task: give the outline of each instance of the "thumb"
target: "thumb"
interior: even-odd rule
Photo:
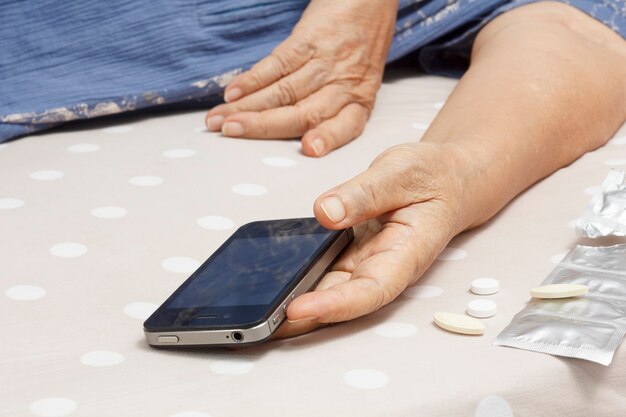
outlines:
[[[379,156],[367,170],[346,182],[321,195],[314,203],[314,213],[320,224],[329,229],[337,229],[346,228],[410,204],[426,201],[436,196],[436,185],[419,148],[409,145],[403,145],[391,148]]]

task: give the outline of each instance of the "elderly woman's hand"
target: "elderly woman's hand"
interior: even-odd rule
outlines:
[[[314,204],[315,215],[320,223],[331,230],[357,225],[355,241],[320,283],[315,291],[300,296],[290,304],[287,314],[290,321],[279,330],[279,337],[292,336],[309,331],[322,324],[345,321],[370,313],[391,302],[408,286],[414,283],[432,263],[454,235],[463,230],[469,221],[462,213],[464,184],[460,173],[467,172],[466,162],[452,145],[429,143],[412,143],[391,148],[378,157],[366,172],[320,196]]]
[[[302,137],[302,150],[308,156],[321,156],[349,142],[361,133],[373,107],[376,94],[380,86],[386,57],[392,38],[397,10],[397,0],[313,0],[288,38],[267,57],[233,80],[225,90],[225,104],[215,107],[206,116],[207,127],[213,131],[221,130],[225,136],[248,138],[273,139]]]

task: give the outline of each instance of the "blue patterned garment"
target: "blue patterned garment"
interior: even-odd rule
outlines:
[[[223,89],[231,79],[265,56],[288,35],[307,5],[308,0],[199,0],[192,2],[181,0],[128,0],[34,1],[0,0],[0,142],[72,121],[159,107],[208,105],[220,99]],[[468,56],[474,36],[482,26],[502,12],[539,0],[400,0],[396,29],[388,60],[392,61],[417,50],[423,67],[428,71],[443,74],[458,74],[459,70],[446,57]],[[626,0],[559,0],[588,13],[626,38]]]

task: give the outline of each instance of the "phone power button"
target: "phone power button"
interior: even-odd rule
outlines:
[[[158,336],[158,342],[163,343],[177,343],[179,340],[180,339],[176,336]]]

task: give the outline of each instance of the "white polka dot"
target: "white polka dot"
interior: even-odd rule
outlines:
[[[136,177],[130,178],[128,182],[133,185],[138,186],[155,186],[160,184],[164,181],[161,177],[155,176],[138,176]]]
[[[559,264],[567,254],[567,252],[566,252],[559,254],[555,255],[550,258],[551,262],[555,264]]]
[[[204,127],[198,127],[194,129],[194,132],[199,133],[207,133],[209,132],[207,128],[203,126]]]
[[[210,417],[210,415],[206,413],[195,411],[182,411],[174,414],[169,417]]]
[[[500,397],[495,395],[489,395],[482,399],[479,403],[476,409],[475,413],[475,417],[513,417],[513,412],[510,406],[507,401]]]
[[[214,372],[218,374],[225,375],[240,375],[245,374],[249,372],[253,369],[254,365],[251,361],[243,359],[232,359],[230,360],[218,360],[214,362],[210,365],[210,369]]]
[[[123,217],[127,214],[127,210],[123,208],[119,207],[109,206],[101,207],[95,208],[90,212],[93,216],[104,219],[111,219]]]
[[[113,134],[119,134],[131,132],[134,128],[133,126],[127,125],[121,125],[117,126],[114,126],[102,129],[103,132]]]
[[[184,149],[181,148],[177,149],[171,149],[163,152],[163,156],[169,158],[187,158],[195,155],[196,151],[192,149]]]
[[[597,192],[601,191],[601,187],[599,186],[592,186],[584,189],[584,193],[590,196],[592,196],[596,194]]]
[[[445,103],[444,101],[440,101],[433,104],[433,108],[437,110],[441,110],[444,107]]]
[[[234,226],[234,222],[230,219],[225,217],[219,216],[210,215],[199,218],[197,221],[198,226],[210,230],[226,230],[230,229]]]
[[[184,257],[169,257],[171,258],[164,259],[161,264],[163,268],[171,272],[182,273],[190,273],[196,271],[200,265],[200,262],[192,258]]]
[[[29,408],[33,414],[44,417],[59,417],[67,415],[75,411],[77,407],[76,403],[70,399],[61,397],[51,397],[38,400],[32,403]]]
[[[407,337],[417,333],[417,328],[413,325],[407,323],[395,322],[385,323],[379,325],[374,328],[375,333],[380,336],[392,338],[396,338]]]
[[[429,127],[429,123],[416,122],[412,124],[412,128],[420,130],[427,130]]]
[[[402,294],[410,298],[432,298],[441,295],[444,291],[443,289],[437,286],[429,285],[414,285],[405,289]]]
[[[621,137],[616,137],[610,140],[608,143],[612,145],[626,145],[626,136],[619,136]]]
[[[230,189],[234,192],[241,195],[250,196],[258,196],[262,195],[266,193],[266,188],[259,185],[253,184],[237,184]]]
[[[626,165],[626,159],[612,159],[604,161],[604,164],[612,166],[617,166]]]
[[[288,158],[280,157],[267,157],[262,160],[264,164],[275,167],[291,167],[297,164],[294,160]]]
[[[134,302],[127,304],[124,308],[124,312],[129,316],[136,319],[144,320],[148,318],[158,307],[156,304],[148,302]]]
[[[59,179],[63,177],[64,173],[60,171],[52,170],[40,170],[42,171],[37,171],[30,174],[30,178],[35,179],[33,180],[47,181]]]
[[[101,148],[101,147],[95,144],[82,143],[80,144],[76,144],[72,145],[67,148],[68,151],[74,153],[87,153],[97,151]]]
[[[5,293],[9,298],[22,301],[33,300],[39,299],[45,296],[46,290],[38,286],[30,285],[20,285],[9,288]]]
[[[87,248],[83,245],[79,243],[71,242],[64,242],[52,246],[49,250],[51,254],[55,256],[69,258],[82,256],[87,252]]]
[[[463,259],[467,257],[467,252],[461,249],[451,247],[447,247],[438,257],[437,260],[442,261],[452,261],[459,260]]]
[[[0,209],[11,209],[18,208],[24,205],[24,201],[18,199],[12,198],[0,198]]]
[[[354,369],[343,374],[343,381],[350,386],[361,389],[374,389],[383,387],[388,384],[389,379],[386,374],[380,371],[372,369]]]
[[[118,364],[124,361],[124,356],[120,353],[109,351],[94,351],[83,354],[80,359],[84,365],[97,367],[110,366]]]

